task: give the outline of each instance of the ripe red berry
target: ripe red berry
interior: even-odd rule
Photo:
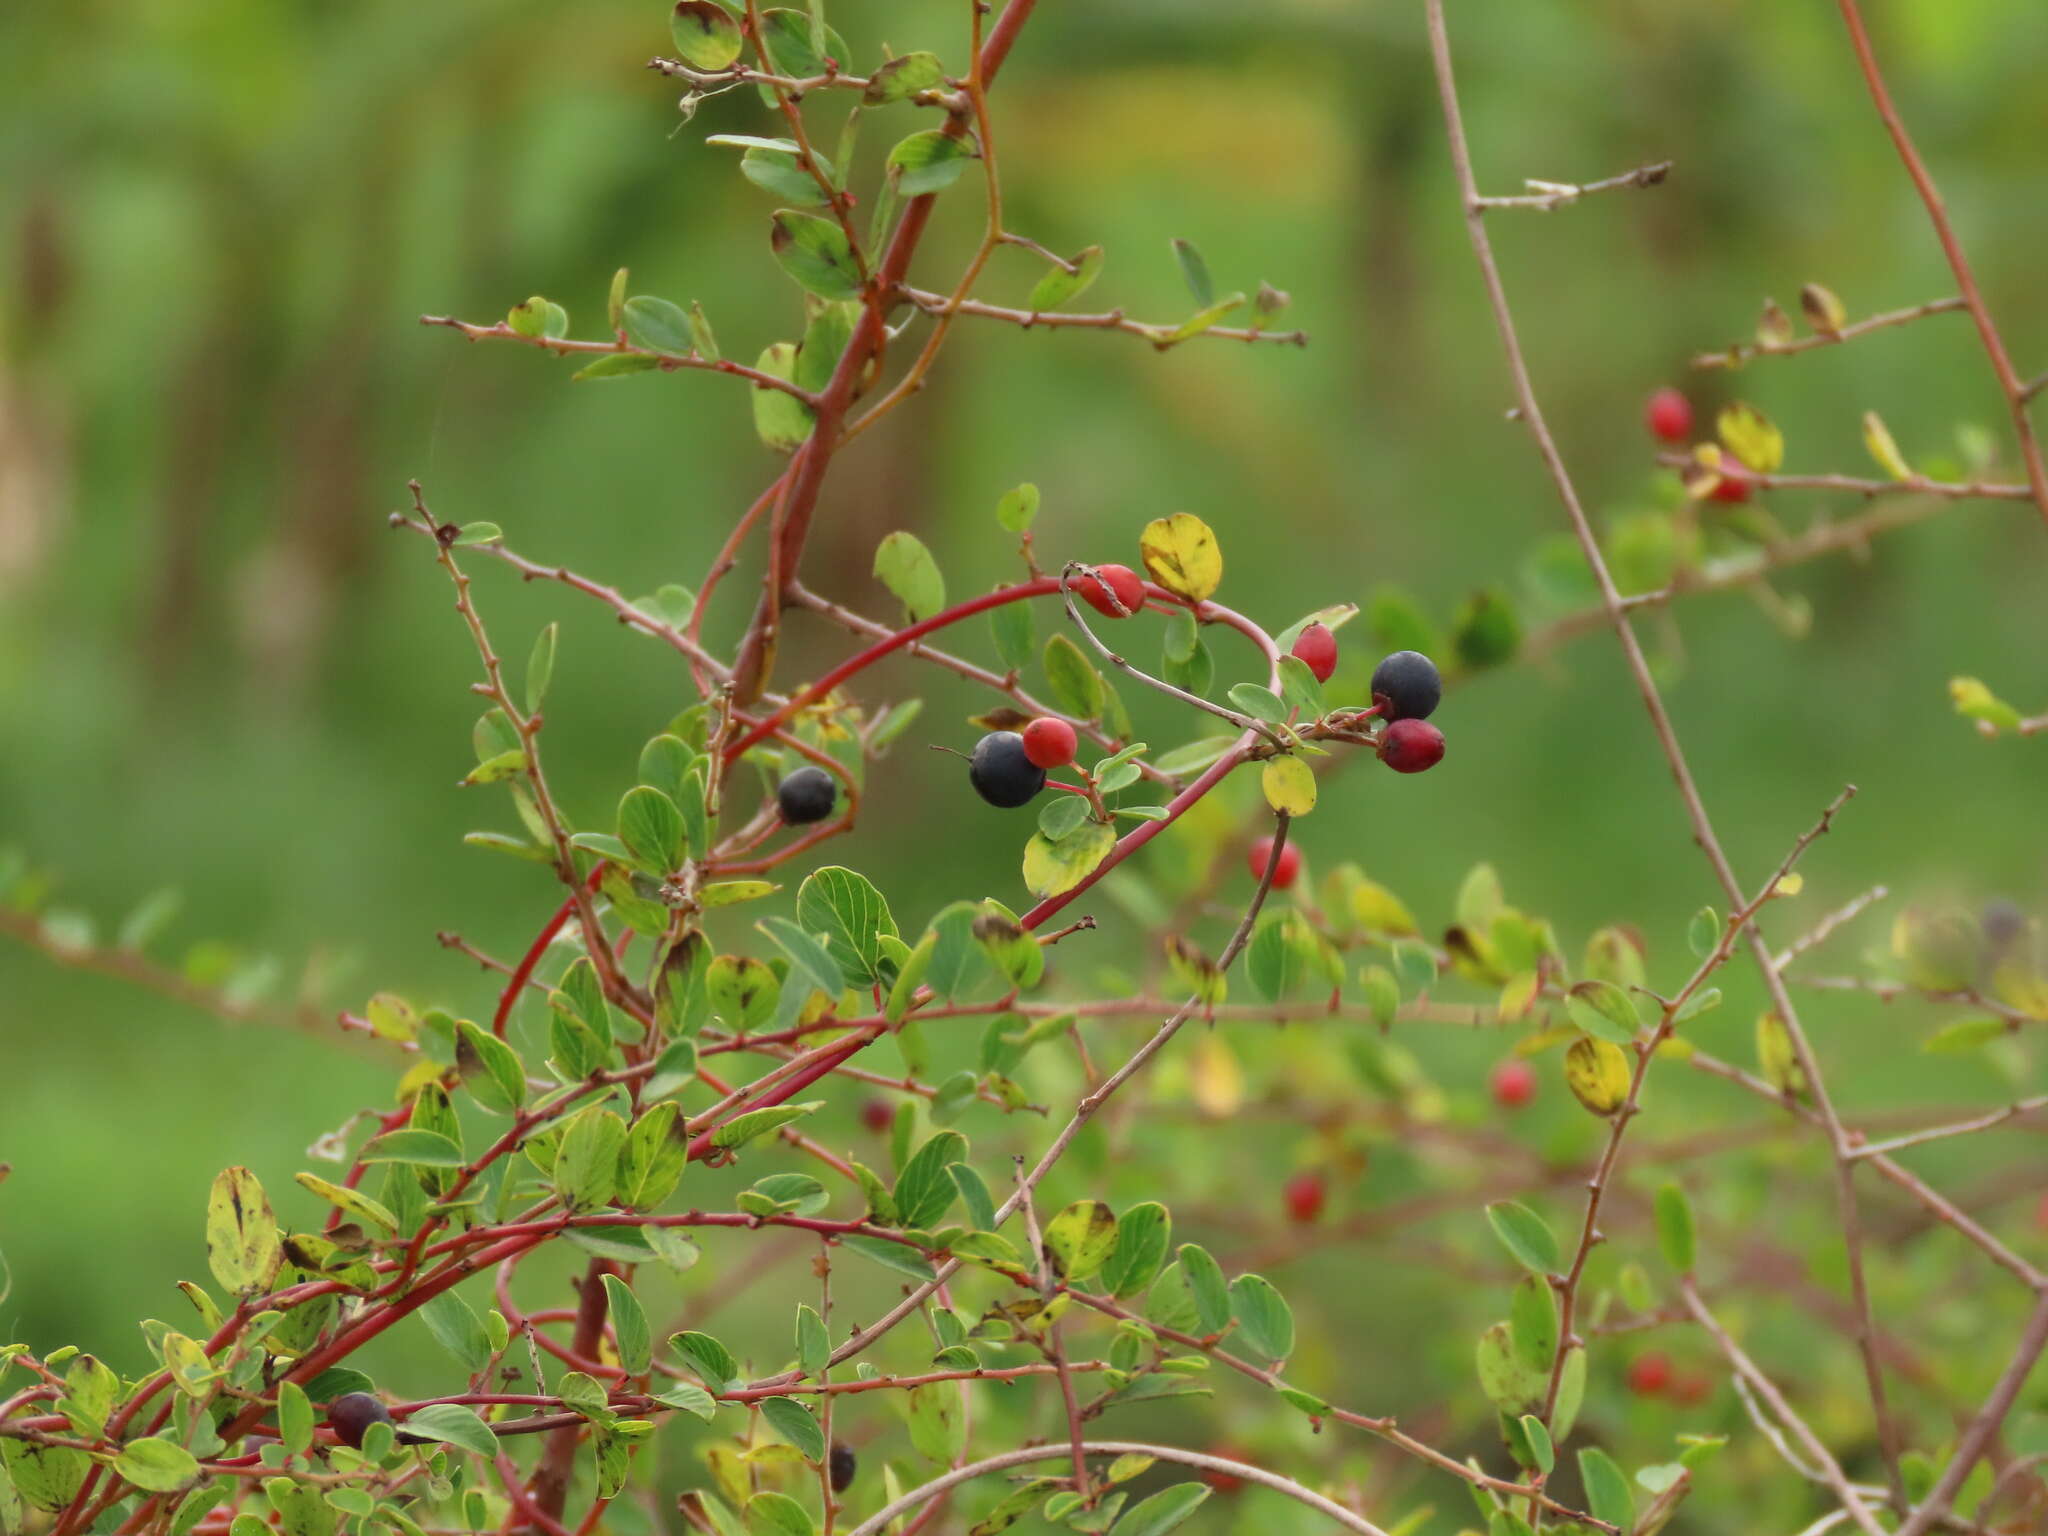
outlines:
[[[1518,1109],[1531,1101],[1537,1089],[1537,1075],[1533,1067],[1524,1059],[1517,1057],[1501,1061],[1493,1070],[1490,1082],[1492,1097],[1499,1106],[1508,1109]]]
[[[1639,1396],[1650,1397],[1661,1395],[1670,1388],[1673,1373],[1669,1357],[1659,1352],[1648,1352],[1636,1357],[1628,1368],[1627,1379],[1629,1388]]]
[[[1444,756],[1445,738],[1439,729],[1426,721],[1413,718],[1401,718],[1390,723],[1380,737],[1378,749],[1381,760],[1388,766],[1401,773],[1418,773],[1433,767]]]
[[[1746,475],[1731,466],[1724,466],[1718,476],[1715,486],[1709,494],[1711,499],[1718,502],[1737,504],[1749,502],[1752,492],[1752,485]]]
[[[1299,846],[1289,842],[1282,850],[1273,874],[1272,888],[1285,891],[1296,882],[1301,869],[1302,857]],[[1272,857],[1274,838],[1269,836],[1257,840],[1248,851],[1248,865],[1254,880],[1263,879]]]
[[[1675,444],[1685,442],[1692,431],[1693,413],[1690,403],[1680,391],[1669,386],[1656,390],[1648,399],[1645,414],[1646,424],[1653,435],[1665,442]]]
[[[1116,563],[1095,566],[1092,573],[1076,574],[1072,583],[1074,590],[1092,607],[1106,617],[1118,618],[1133,615],[1142,607],[1145,595],[1142,580],[1130,568]]]
[[[893,1125],[894,1113],[890,1104],[882,1098],[871,1098],[864,1103],[861,1110],[861,1122],[867,1130],[877,1135],[887,1133]]]
[[[1320,623],[1311,623],[1301,631],[1292,648],[1291,654],[1304,662],[1318,682],[1327,681],[1335,669],[1338,651],[1336,638],[1332,630]]]
[[[1712,1379],[1703,1373],[1689,1372],[1677,1379],[1672,1389],[1673,1401],[1682,1406],[1696,1406],[1704,1402],[1711,1396],[1714,1384]]]
[[[1077,746],[1077,737],[1074,727],[1066,721],[1052,717],[1038,717],[1029,722],[1021,732],[1026,757],[1036,766],[1046,769],[1061,767],[1074,761]]]
[[[1310,1224],[1316,1221],[1323,1211],[1327,1194],[1326,1182],[1320,1173],[1309,1171],[1294,1175],[1284,1187],[1284,1199],[1288,1215],[1297,1224]]]

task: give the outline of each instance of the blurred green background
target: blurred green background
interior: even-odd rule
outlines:
[[[183,892],[179,939],[221,937],[250,952],[347,968],[321,1001],[352,1006],[385,987],[479,1016],[492,991],[435,931],[514,955],[555,900],[542,871],[460,846],[465,829],[512,824],[501,800],[464,790],[475,660],[425,548],[384,528],[414,475],[441,517],[502,523],[512,548],[636,592],[698,578],[731,520],[773,471],[737,384],[694,374],[569,385],[570,364],[417,326],[422,311],[489,321],[532,292],[566,305],[578,334],[600,335],[609,276],[708,310],[729,356],[796,334],[798,295],[766,256],[767,197],[704,134],[777,131],[748,91],[707,101],[687,127],[646,57],[668,47],[659,4],[85,0],[8,10],[0,36],[0,835],[57,876],[59,902],[113,922],[153,889]],[[1062,252],[1100,241],[1110,262],[1085,305],[1174,320],[1189,308],[1167,241],[1193,239],[1224,289],[1285,288],[1308,349],[1198,342],[1159,356],[1134,338],[961,323],[925,394],[839,461],[804,570],[814,586],[878,615],[891,604],[867,572],[882,533],[916,530],[963,595],[1015,571],[990,509],[1019,480],[1043,488],[1042,557],[1132,560],[1142,522],[1184,508],[1215,527],[1229,565],[1223,599],[1272,626],[1394,581],[1440,618],[1482,586],[1524,594],[1527,557],[1562,521],[1519,427],[1456,210],[1417,3],[1137,1],[1040,8],[999,86],[996,123],[1011,226]],[[1825,281],[1860,315],[1953,291],[1854,71],[1832,7],[1761,0],[1526,0],[1451,7],[1474,148],[1491,191],[1675,160],[1666,186],[1492,224],[1541,389],[1587,497],[1604,518],[1655,504],[1640,401],[1659,382],[1687,381],[1705,416],[1733,384],[1786,428],[1790,469],[1868,474],[1857,420],[1875,408],[1914,458],[1954,457],[1959,426],[2002,427],[2001,406],[1968,322],[1953,316],[1741,374],[1682,377],[1689,355],[1747,334],[1761,297]],[[1862,786],[1778,938],[1880,880],[1908,899],[2044,901],[2042,745],[1980,741],[1946,708],[1945,680],[1972,671],[2030,711],[2048,705],[2039,521],[2009,504],[1968,506],[1777,583],[1813,606],[1811,634],[1789,639],[1746,592],[1688,600],[1656,638],[1678,723],[1736,866],[1758,878],[1845,781]],[[327,1035],[231,1026],[0,943],[0,1245],[14,1274],[0,1335],[90,1346],[131,1371],[144,1359],[134,1318],[180,1315],[171,1281],[201,1273],[206,1182],[233,1161],[285,1191],[309,1141],[390,1096],[391,1062]],[[1414,781],[1350,767],[1299,831],[1313,868],[1355,858],[1436,928],[1478,859],[1575,946],[1600,922],[1638,923],[1665,983],[1685,974],[1684,924],[1713,890],[1610,639],[1595,633],[1543,662],[1485,673],[1445,704],[1446,764]],[[2048,360],[2039,96],[2048,10],[1983,0],[1874,3],[1880,45],[2024,372]],[[1351,1406],[1407,1410],[1455,1396],[1472,1432],[1468,1342],[1499,1294],[1445,1295],[1432,1227],[1281,1263],[1309,1339],[1295,1375]],[[928,711],[875,780],[869,824],[828,852],[874,876],[907,927],[958,896],[1018,899],[1019,822],[986,812],[925,740],[967,746],[973,692],[899,664],[874,675],[886,697],[924,692]],[[571,817],[603,824],[643,741],[688,697],[674,658],[560,589],[527,588],[478,559],[480,604],[510,656],[550,617],[564,625],[546,750]],[[1272,1186],[1327,1147],[1292,1111],[1178,1128],[1167,1111],[1115,1133],[1181,1163],[1175,1203],[1226,1252],[1279,1223]],[[1921,1056],[1924,1013],[1814,995],[1808,1022],[1852,1114],[1998,1103],[2028,1059]],[[1972,1394],[1998,1362],[2016,1300],[1944,1287],[1898,1322]],[[1814,1230],[1776,1229],[1839,1292],[1824,1169],[1809,1148],[1715,1186],[1715,1217],[1745,1230],[1797,1179]],[[2042,1250],[2012,1138],[1920,1157],[1988,1222]],[[851,0],[834,11],[859,63],[918,46],[962,58],[961,6]],[[1154,1410],[1160,1433],[1282,1442],[1305,1459],[1347,1456],[1237,1382],[1209,1409]],[[1853,1352],[1760,1303],[1747,1319],[1804,1348],[1800,1392],[1832,1434],[1859,1432]],[[1402,1036],[1442,1085],[1451,1122],[1476,1123],[1498,1039],[1416,1029]],[[1658,1137],[1774,1123],[1768,1108],[1675,1074],[1655,1091]],[[1649,1455],[1675,1428],[1741,1425],[1726,1389],[1688,1418],[1606,1402],[1599,1431]],[[1533,1156],[1583,1156],[1597,1130],[1553,1081],[1518,1130]],[[1417,1144],[1397,1137],[1340,1197],[1354,1211],[1436,1180]],[[980,227],[968,188],[947,198],[915,276],[945,288]],[[1116,902],[1095,903],[1106,928],[1069,974],[1154,964]],[[1755,984],[1736,970],[1702,1043],[1746,1062]],[[1135,1199],[1153,1189],[1097,1144],[1056,1191]],[[1879,1265],[1885,1294],[1921,1296],[1959,1255],[1941,1244]],[[844,653],[840,635],[801,620],[782,662],[786,682]],[[981,292],[1020,304],[1041,264],[1006,250]],[[755,586],[750,565],[727,588],[710,630],[736,635]],[[994,1149],[1042,1135],[976,1109],[962,1127]],[[1780,495],[1771,510],[1792,529],[1850,501]],[[1197,731],[1141,703],[1141,735],[1164,746]],[[1280,1048],[1306,1083],[1323,1048],[1293,1030]],[[393,1352],[394,1385],[426,1390],[438,1367]],[[1836,963],[1882,937],[1882,917],[1837,940]],[[1371,665],[1357,624],[1340,684]]]

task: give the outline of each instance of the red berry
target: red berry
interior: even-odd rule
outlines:
[[[1073,762],[1077,747],[1077,737],[1074,727],[1066,721],[1052,717],[1038,717],[1029,722],[1021,732],[1025,755],[1033,765],[1046,769],[1060,767]]]
[[[1233,1473],[1215,1469],[1203,1469],[1202,1480],[1216,1492],[1228,1495],[1238,1492],[1243,1487],[1244,1479]],[[1212,1456],[1227,1461],[1238,1462],[1242,1460],[1242,1454],[1236,1447],[1226,1444],[1214,1448],[1208,1453]]]
[[[1272,887],[1281,891],[1290,888],[1299,876],[1303,856],[1298,846],[1291,843],[1282,849],[1272,880]],[[1248,851],[1248,865],[1254,880],[1263,879],[1272,857],[1274,838],[1269,836],[1257,840]]]
[[[1629,1388],[1639,1396],[1649,1397],[1661,1395],[1670,1387],[1673,1375],[1669,1357],[1659,1352],[1649,1352],[1636,1357],[1629,1366],[1627,1376]]]
[[[1320,1173],[1311,1171],[1298,1174],[1291,1178],[1284,1187],[1284,1199],[1288,1215],[1296,1224],[1310,1224],[1318,1219],[1324,1209],[1327,1193],[1326,1182]]]
[[[1709,494],[1711,499],[1718,502],[1737,504],[1749,502],[1753,489],[1748,478],[1739,470],[1724,465],[1718,476],[1715,486]]]
[[[1680,391],[1669,386],[1656,390],[1648,399],[1645,414],[1646,424],[1654,436],[1668,443],[1683,443],[1692,431],[1693,413],[1690,403]]]
[[[1337,643],[1333,631],[1321,623],[1311,623],[1301,631],[1292,648],[1292,654],[1304,662],[1318,682],[1327,681],[1335,669],[1337,658]]]
[[[875,1134],[884,1134],[890,1130],[894,1121],[894,1112],[887,1100],[872,1097],[862,1105],[861,1120],[866,1129]]]
[[[1490,1083],[1493,1100],[1502,1108],[1517,1109],[1531,1102],[1537,1087],[1537,1075],[1533,1067],[1524,1059],[1517,1057],[1502,1061],[1492,1071]]]
[[[1696,1406],[1704,1402],[1711,1396],[1714,1384],[1711,1378],[1702,1373],[1690,1372],[1678,1378],[1672,1389],[1672,1395],[1675,1402],[1682,1406]]]
[[[1133,615],[1142,607],[1145,595],[1142,581],[1129,567],[1116,564],[1095,566],[1092,573],[1077,574],[1072,581],[1073,588],[1092,607],[1106,617],[1118,618]]]
[[[1381,761],[1400,773],[1418,773],[1433,767],[1444,756],[1445,738],[1440,729],[1424,720],[1406,717],[1390,722],[1380,737],[1378,750]]]

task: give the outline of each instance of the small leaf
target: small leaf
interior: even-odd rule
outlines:
[[[1114,1536],[1162,1536],[1182,1525],[1209,1496],[1213,1490],[1204,1483],[1182,1483],[1155,1493],[1130,1509],[1120,1518],[1114,1528]]]
[[[1876,411],[1865,411],[1862,420],[1863,441],[1867,451],[1879,467],[1894,481],[1908,481],[1914,478],[1914,472],[1901,454],[1889,430]]]
[[[1216,302],[1213,282],[1205,260],[1198,249],[1190,241],[1177,237],[1170,242],[1185,282],[1198,307],[1208,307]]]
[[[1575,985],[1566,996],[1567,1009],[1574,1023],[1589,1034],[1618,1045],[1627,1045],[1636,1037],[1638,1022],[1633,1005],[1621,988],[1610,982],[1599,980],[1589,980]]]
[[[1626,1101],[1632,1078],[1627,1056],[1618,1045],[1590,1036],[1582,1036],[1566,1050],[1565,1073],[1568,1086],[1583,1106],[1596,1115],[1607,1116],[1617,1113]]]
[[[737,21],[721,6],[710,0],[677,0],[671,15],[672,38],[679,57],[694,69],[706,72],[724,71],[738,60],[743,48],[743,37]]]
[[[1042,832],[1035,832],[1026,843],[1021,871],[1027,889],[1042,900],[1065,893],[1085,881],[1113,851],[1117,841],[1113,828],[1100,822],[1087,821],[1054,842]],[[1068,801],[1080,801],[1079,796],[1067,796]]]
[[[199,1464],[189,1451],[174,1442],[156,1437],[145,1437],[127,1443],[113,1461],[114,1469],[123,1479],[136,1486],[156,1492],[171,1492],[181,1489],[198,1477],[200,1472]]]
[[[1200,518],[1188,513],[1178,513],[1148,523],[1140,535],[1140,549],[1144,564],[1160,587],[1194,602],[1211,597],[1220,585],[1224,566],[1213,532]]]
[[[1667,1263],[1682,1275],[1691,1273],[1696,1263],[1696,1230],[1692,1209],[1683,1189],[1676,1182],[1664,1184],[1659,1190],[1655,1202],[1655,1217],[1660,1249]]]
[[[1179,1268],[1195,1307],[1198,1331],[1204,1335],[1219,1334],[1230,1323],[1231,1313],[1228,1287],[1219,1264],[1206,1249],[1194,1244],[1182,1244],[1178,1254]]]
[[[1098,718],[1104,710],[1105,690],[1101,677],[1075,642],[1063,634],[1055,634],[1047,640],[1043,654],[1043,663],[1054,698],[1066,712],[1078,719],[1091,720]]]
[[[1118,1244],[1118,1221],[1108,1206],[1097,1200],[1083,1200],[1068,1206],[1046,1224],[1043,1233],[1044,1249],[1058,1276],[1069,1281],[1077,1281],[1097,1273]]]
[[[419,1408],[404,1421],[404,1428],[409,1434],[449,1444],[489,1459],[496,1456],[498,1448],[497,1436],[468,1405],[441,1403]]]
[[[1307,763],[1298,757],[1288,755],[1268,758],[1261,768],[1261,787],[1268,805],[1278,813],[1294,817],[1303,816],[1314,810],[1317,801],[1317,779]]]
[[[1071,260],[1072,270],[1056,266],[1037,281],[1026,302],[1026,307],[1034,313],[1042,313],[1058,309],[1086,291],[1100,275],[1105,259],[1105,249],[1099,245],[1092,245],[1077,253]]]
[[[1633,1496],[1627,1478],[1613,1458],[1603,1449],[1588,1446],[1578,1451],[1578,1462],[1591,1513],[1597,1518],[1615,1526],[1626,1536],[1633,1522]]]
[[[1227,695],[1232,703],[1245,713],[1267,723],[1285,723],[1290,709],[1278,695],[1262,685],[1240,682],[1227,689]]]
[[[1847,310],[1839,297],[1826,287],[1817,283],[1808,283],[1802,287],[1800,298],[1801,307],[1810,325],[1817,334],[1830,337],[1838,337],[1847,321]]]
[[[913,622],[932,617],[947,606],[944,580],[928,548],[912,534],[898,530],[886,536],[878,547],[872,572],[902,603],[908,618]]]
[[[786,272],[804,289],[830,300],[856,300],[861,294],[865,279],[843,229],[836,222],[814,215],[785,209],[772,217],[771,250]]]
[[[689,856],[689,845],[682,814],[673,800],[660,790],[642,784],[627,791],[620,801],[617,820],[618,836],[642,866],[650,873],[665,875],[680,868]]]
[[[223,1288],[232,1293],[247,1294],[266,1288],[284,1259],[276,1219],[259,1180],[246,1168],[236,1166],[224,1170],[212,1184],[205,1226],[210,1270]]]
[[[761,1400],[759,1408],[770,1426],[812,1463],[822,1462],[826,1449],[824,1433],[816,1417],[797,1400],[786,1397],[774,1397]]]
[[[1772,474],[1782,466],[1785,446],[1782,434],[1759,409],[1745,402],[1735,402],[1722,409],[1717,419],[1717,431],[1723,445],[1746,468],[1760,474]]]
[[[1040,504],[1040,492],[1036,485],[1028,482],[1019,485],[1003,495],[999,500],[996,509],[997,521],[1007,530],[1014,533],[1023,533],[1029,529],[1038,512]],[[1023,607],[1021,603],[1006,606]]]
[[[1232,1313],[1238,1324],[1238,1333],[1258,1353],[1276,1362],[1285,1360],[1294,1350],[1295,1328],[1292,1313],[1285,1299],[1271,1283],[1258,1274],[1245,1274],[1232,1281],[1230,1288]]]
[[[885,61],[870,74],[863,96],[863,105],[877,106],[907,99],[924,91],[943,88],[945,81],[944,69],[937,56],[929,52],[913,52]]]
[[[623,305],[622,318],[627,337],[635,345],[651,351],[675,355],[688,355],[691,350],[689,318],[680,306],[664,298],[643,295],[628,298]]]
[[[1560,1272],[1561,1259],[1555,1235],[1539,1215],[1520,1202],[1502,1201],[1487,1205],[1486,1214],[1497,1238],[1515,1259],[1534,1274],[1545,1276]]]
[[[651,1331],[643,1308],[630,1287],[618,1275],[606,1274],[603,1279],[609,1303],[609,1309],[621,1365],[633,1376],[645,1375],[652,1367],[652,1350]]]
[[[1720,943],[1722,928],[1720,916],[1713,906],[1703,906],[1694,916],[1688,927],[1688,945],[1695,957],[1703,960],[1713,953]]]
[[[952,185],[976,156],[973,147],[963,138],[934,128],[913,134],[894,145],[889,153],[886,164],[901,196],[914,197],[936,193]]]

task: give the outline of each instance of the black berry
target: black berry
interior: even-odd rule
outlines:
[[[1411,649],[1391,653],[1379,663],[1372,676],[1370,689],[1376,703],[1381,703],[1386,719],[1425,719],[1435,710],[1441,698],[1442,682],[1437,666],[1426,656]]]
[[[368,1393],[354,1392],[333,1399],[328,1405],[329,1424],[340,1441],[351,1448],[360,1448],[370,1426],[375,1423],[392,1424],[392,1415],[382,1402]]]
[[[844,1492],[853,1481],[857,1471],[857,1454],[847,1445],[835,1441],[829,1450],[829,1474],[831,1490],[835,1493]]]
[[[837,783],[831,774],[818,766],[805,766],[792,771],[780,781],[776,793],[782,819],[789,824],[808,824],[824,820],[832,813],[837,799]]]
[[[1031,801],[1046,785],[1046,771],[1032,762],[1027,754],[1022,737],[1017,732],[999,731],[986,734],[976,746],[970,760],[970,781],[976,792],[991,805],[1003,808],[1021,807]]]

